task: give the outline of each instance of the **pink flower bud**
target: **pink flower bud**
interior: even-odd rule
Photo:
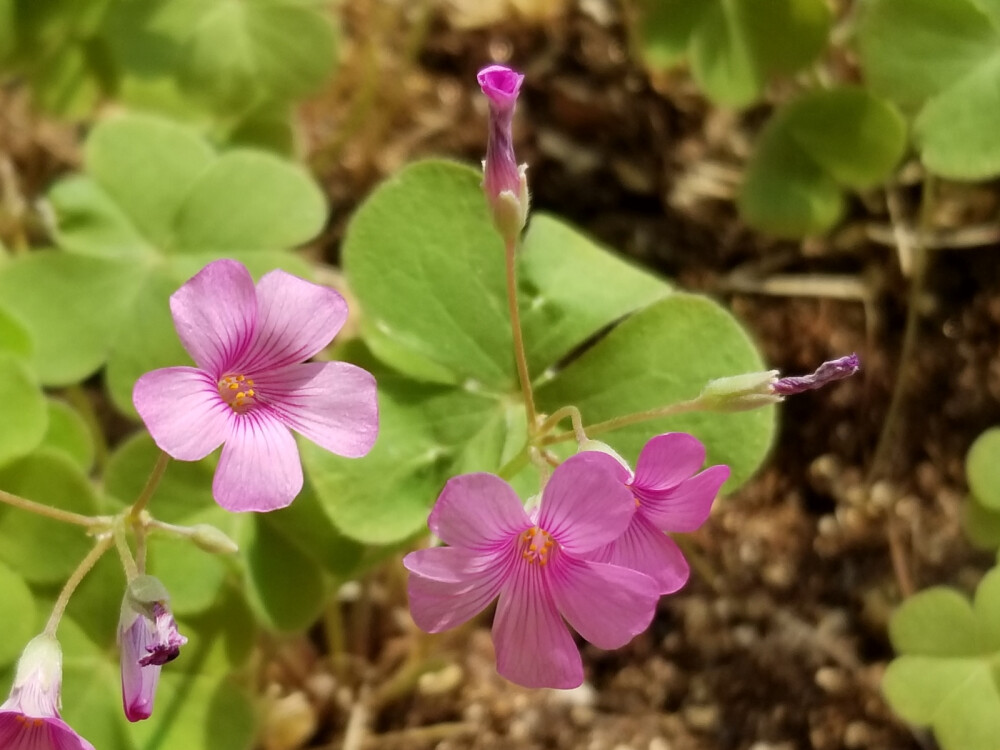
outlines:
[[[529,198],[525,174],[526,165],[518,166],[514,154],[511,129],[514,110],[524,76],[504,66],[494,65],[482,69],[478,74],[477,78],[483,92],[489,98],[490,126],[486,158],[483,165],[484,171],[483,188],[490,205],[495,225],[507,241],[514,241],[524,226],[528,212]]]

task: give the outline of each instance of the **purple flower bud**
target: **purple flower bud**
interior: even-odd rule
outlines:
[[[524,76],[504,66],[494,65],[482,69],[478,74],[477,78],[483,92],[489,98],[490,126],[486,158],[484,162],[484,175],[483,188],[492,210],[494,222],[505,239],[512,242],[524,227],[527,215],[529,199],[525,174],[526,165],[518,166],[514,154],[512,138],[512,119],[518,95]]]
[[[770,386],[773,393],[783,396],[793,395],[806,391],[820,388],[832,382],[844,379],[856,373],[860,367],[860,361],[856,354],[852,354],[824,363],[812,374],[799,377],[784,377],[777,380]]]
[[[167,605],[167,594],[159,581],[149,576],[140,576],[130,583],[123,601],[118,631],[124,713],[128,720],[134,722],[149,718],[152,712],[161,666],[175,659],[187,639],[179,634],[176,623]]]

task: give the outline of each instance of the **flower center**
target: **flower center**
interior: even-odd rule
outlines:
[[[546,565],[552,552],[557,548],[557,544],[548,532],[538,527],[532,527],[522,533],[520,537],[522,558],[530,564]]]
[[[257,392],[253,389],[254,381],[241,374],[224,376],[218,383],[218,392],[223,399],[236,413],[243,413],[256,403]]]

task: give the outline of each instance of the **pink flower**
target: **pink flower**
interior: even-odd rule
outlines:
[[[93,746],[80,736],[61,719],[59,714],[62,671],[61,649],[54,637],[42,634],[29,642],[20,658],[10,696],[0,707],[0,748],[7,750],[94,750]]]
[[[141,576],[130,582],[123,601],[118,629],[123,705],[126,718],[132,722],[148,719],[152,714],[161,666],[177,658],[180,648],[188,640],[178,632],[176,623],[167,605],[167,592],[158,580],[149,576]]]
[[[275,269],[262,277],[256,288],[246,267],[234,260],[219,260],[209,264],[171,296],[170,306],[178,336],[198,367],[172,367],[148,372],[137,380],[132,401],[157,445],[175,459],[192,462],[203,458],[225,443],[213,482],[213,495],[219,504],[232,511],[266,511],[287,506],[301,489],[304,479],[292,429],[333,453],[350,457],[365,456],[376,439],[378,424],[375,379],[365,370],[344,362],[303,363],[323,349],[344,324],[348,313],[344,299],[337,292]]]
[[[618,464],[611,457],[596,453],[580,453],[557,467],[543,492],[540,505],[529,516],[513,489],[498,477],[483,472],[455,477],[446,484],[428,520],[431,531],[450,546],[420,550],[407,555],[403,563],[411,573],[408,586],[412,616],[419,627],[429,632],[445,631],[472,618],[499,596],[493,627],[498,672],[511,681],[530,687],[572,688],[583,682],[582,661],[564,619],[587,640],[601,648],[614,649],[625,644],[650,624],[659,594],[656,582],[647,575],[619,566],[587,560],[588,553],[621,535],[635,512],[634,500],[617,475]]]
[[[512,138],[512,121],[518,95],[524,76],[504,66],[492,65],[481,70],[476,77],[483,92],[489,99],[490,117],[490,127],[486,158],[484,162],[484,191],[492,209],[494,221],[499,231],[508,239],[515,239],[524,226],[528,211],[529,199],[525,174],[526,166],[518,166],[514,154]]]
[[[697,438],[685,433],[667,433],[651,438],[641,450],[634,475],[620,457],[617,466],[619,480],[632,494],[636,511],[628,527],[621,536],[593,553],[591,558],[645,573],[656,580],[661,594],[674,593],[685,584],[689,575],[689,567],[678,545],[662,532],[688,532],[696,530],[707,520],[715,497],[731,471],[724,465],[714,465],[696,474],[705,462],[705,448]],[[592,445],[613,454],[612,450],[594,441]]]

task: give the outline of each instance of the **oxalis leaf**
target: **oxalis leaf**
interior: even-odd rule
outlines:
[[[906,144],[906,124],[895,107],[860,88],[844,87],[804,95],[777,111],[760,135],[755,152],[749,164],[739,198],[740,213],[751,224],[778,235],[800,236],[824,231],[835,225],[843,210],[845,188],[862,189],[883,181],[891,172],[903,154]]]
[[[995,137],[996,124],[1000,119],[1000,46],[1000,13],[994,0],[872,0],[863,4],[858,33],[858,45],[865,76],[872,90],[899,103],[914,114],[913,138],[927,167],[937,174],[956,179],[980,180],[1000,174],[1000,143]]]
[[[5,264],[0,272],[0,296],[38,341],[33,361],[43,385],[68,385],[88,376],[110,360],[109,385],[116,405],[131,414],[131,387],[136,377],[151,368],[187,362],[170,320],[167,298],[177,287],[209,261],[222,256],[241,259],[257,276],[278,266],[308,277],[308,265],[280,251],[313,237],[326,219],[323,194],[302,169],[271,155],[245,150],[218,155],[195,132],[164,120],[143,116],[126,116],[103,122],[93,130],[85,148],[88,174],[73,176],[56,185],[49,194],[58,220],[57,242],[68,252],[36,252]]]
[[[503,247],[489,217],[480,186],[481,172],[455,163],[432,160],[408,166],[377,189],[356,212],[348,228],[344,246],[344,270],[361,306],[366,343],[389,364],[417,378],[452,384],[475,383],[492,392],[514,392],[516,383],[506,299]],[[549,216],[534,216],[519,254],[520,298],[531,368],[535,378],[603,327],[669,293],[667,284],[612,255],[567,225]]]
[[[703,0],[697,3],[686,0],[642,0],[639,33],[640,41],[647,63],[655,67],[670,67],[688,58],[694,79],[714,102],[731,106],[746,106],[760,96],[769,77],[776,74],[791,74],[813,61],[824,48],[831,19],[830,7],[822,0]]]
[[[983,432],[973,443],[966,456],[965,469],[970,489],[978,501],[987,509],[1000,512],[1000,428],[994,427]]]
[[[1000,685],[995,665],[1000,655],[1000,569],[994,568],[981,581],[972,603],[956,591],[942,587],[932,588],[907,599],[894,615],[890,623],[890,638],[898,656],[890,663],[883,680],[883,690],[891,706],[904,719],[915,724],[932,727],[943,750],[994,750],[1000,731]]]

